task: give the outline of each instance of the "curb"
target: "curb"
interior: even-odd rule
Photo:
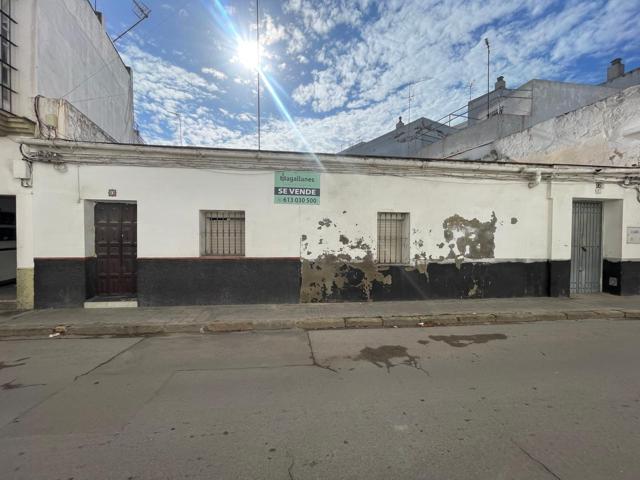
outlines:
[[[484,324],[498,324],[569,320],[602,319],[621,319],[640,320],[640,310],[628,310],[610,309],[608,310],[593,310],[554,312],[550,311],[532,312],[465,313],[451,314],[437,314],[394,316],[349,317],[333,317],[298,320],[288,319],[266,319],[257,321],[227,320],[205,323],[162,323],[128,324],[80,323],[53,327],[45,325],[0,325],[0,338],[19,337],[45,337],[57,332],[60,336],[146,336],[183,333],[219,333],[292,329],[315,330],[373,328],[427,327]]]

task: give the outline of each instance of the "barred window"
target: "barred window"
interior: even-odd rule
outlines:
[[[12,84],[12,71],[15,70],[12,63],[12,47],[16,46],[11,39],[12,25],[16,23],[11,16],[11,0],[0,0],[0,109],[10,112],[12,111],[12,93],[15,93]]]
[[[409,249],[409,213],[396,213],[378,212],[378,262],[385,264],[408,264],[410,252]]]
[[[239,211],[215,210],[213,211],[201,211],[200,234],[201,232],[201,255],[208,256],[245,256],[245,211]]]

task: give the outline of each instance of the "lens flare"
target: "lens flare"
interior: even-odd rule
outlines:
[[[277,90],[284,92],[284,89],[259,66],[259,59],[255,41],[250,41],[239,34],[238,30],[221,0],[200,0],[203,4],[232,45],[233,54],[240,63],[252,69],[257,69],[261,82],[270,95],[274,103],[282,116],[289,125],[300,144],[304,145],[305,150],[319,169],[324,170],[322,163],[314,152],[293,118],[289,112]]]
[[[255,43],[250,41],[245,40],[241,40],[238,44],[236,51],[236,56],[240,64],[252,70],[258,69],[258,54]]]

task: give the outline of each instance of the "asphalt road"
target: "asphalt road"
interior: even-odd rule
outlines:
[[[8,340],[0,341],[0,479],[393,479],[638,479],[640,470],[640,321],[587,320],[443,328],[251,333],[171,336],[144,338]]]

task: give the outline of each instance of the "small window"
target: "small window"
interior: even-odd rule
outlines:
[[[378,212],[378,262],[385,264],[409,264],[409,213],[396,213]]]
[[[201,255],[208,256],[245,256],[245,215],[244,211],[231,211],[215,210],[213,211],[201,211]]]

